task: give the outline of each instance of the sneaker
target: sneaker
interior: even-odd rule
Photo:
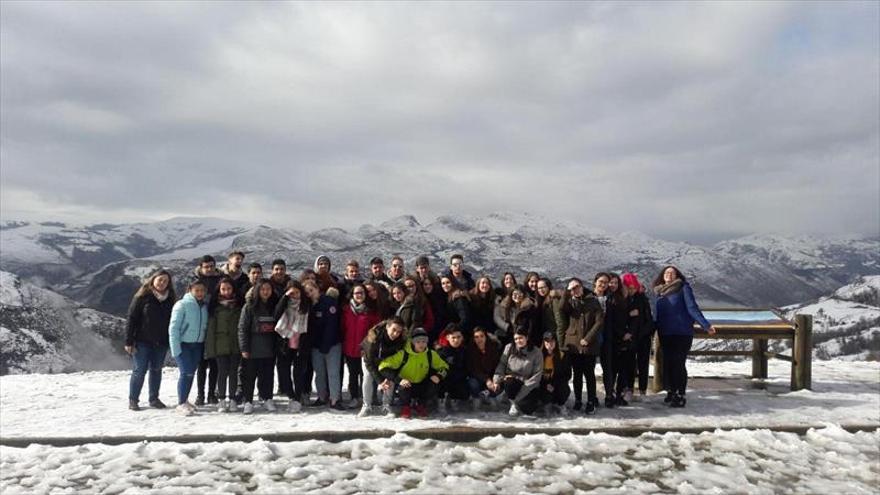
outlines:
[[[161,400],[157,399],[150,401],[149,406],[155,409],[164,409],[167,407]]]
[[[394,418],[395,416],[392,409],[390,405],[383,405],[381,409],[381,413],[387,418]]]
[[[327,403],[323,400],[319,398],[309,404],[310,407],[323,407],[327,405]]]
[[[233,412],[237,411],[238,403],[235,399],[229,399],[228,404],[227,411],[229,411]]]
[[[197,407],[188,401],[183,404],[194,413],[197,411]]]
[[[217,408],[217,412],[220,413],[228,412],[229,411],[228,406],[225,400],[220,400],[218,403]]]
[[[269,412],[274,412],[276,411],[276,407],[274,403],[273,399],[268,399],[264,401],[264,406],[268,413]]]
[[[194,414],[194,411],[188,407],[187,408],[187,403],[185,403],[178,405],[175,409],[175,411],[179,414],[183,416],[190,416]]]
[[[351,398],[350,400],[345,403],[346,410],[347,409],[354,409],[358,408],[361,404],[361,403],[360,399],[356,398]]]
[[[346,411],[347,407],[343,404],[341,400],[337,400],[336,402],[331,404],[330,407],[331,409],[339,411]]]
[[[615,398],[612,396],[607,396],[604,401],[605,407],[610,409],[615,407]]]
[[[138,401],[130,400],[129,399],[129,404],[128,409],[134,411],[140,411],[140,409]]]
[[[361,408],[357,415],[358,418],[363,418],[369,416],[372,408],[368,404],[364,404]]]
[[[641,390],[640,388],[639,392],[639,396],[642,397],[646,396],[647,395],[647,391],[645,390]]]
[[[615,406],[627,406],[629,405],[627,401],[625,399],[623,395],[618,395],[615,400],[614,402]]]
[[[573,410],[578,411],[580,411],[582,408],[582,402],[580,401],[576,401],[573,406]]]
[[[218,398],[215,394],[209,394],[208,399],[208,404],[217,404],[219,403],[219,399]]]
[[[633,396],[633,392],[630,388],[624,393],[623,397],[626,402],[630,402],[633,400],[634,394]]]
[[[670,393],[672,392],[667,392],[667,394],[665,398],[664,399],[664,403],[668,404],[672,402],[673,396],[674,394]]]
[[[244,405],[243,410],[243,414],[248,415],[253,413],[254,411],[254,407],[252,402],[246,402]]]
[[[596,412],[596,404],[592,401],[588,401],[585,408],[584,407],[585,415],[594,415]]]
[[[195,405],[198,406],[203,406],[205,403],[205,399],[203,395],[198,395],[195,401]]]
[[[417,414],[421,419],[427,418],[428,414],[428,411],[426,407],[422,404],[418,404],[415,408]]]
[[[512,403],[508,412],[508,413],[511,417],[515,417],[520,415],[520,411],[517,408],[515,403]]]
[[[288,412],[293,413],[297,413],[301,411],[302,409],[302,404],[298,401],[294,399],[290,399],[289,403],[288,404]]]
[[[406,419],[410,419],[412,414],[410,405],[403,405],[401,409],[400,417]]]

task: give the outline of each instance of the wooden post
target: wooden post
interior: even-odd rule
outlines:
[[[795,319],[796,325],[794,338],[792,344],[792,358],[791,390],[794,391],[806,388],[811,390],[811,370],[812,348],[812,315],[797,314]]]
[[[752,378],[766,379],[768,376],[768,360],[766,354],[768,347],[768,341],[764,339],[753,339],[752,358]]]
[[[662,352],[660,347],[659,334],[655,333],[652,340],[653,356],[653,363],[654,371],[650,389],[655,393],[659,393],[664,389],[663,384],[663,359]]]

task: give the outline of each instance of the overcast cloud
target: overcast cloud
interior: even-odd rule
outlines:
[[[426,222],[441,214],[511,210],[556,215],[613,231],[637,230],[674,239],[761,232],[878,234],[880,220],[880,6],[877,2],[591,3],[241,3],[29,2],[3,2],[0,17],[0,209],[3,218],[54,218],[84,222],[125,222],[181,215],[205,215],[307,229],[376,223],[407,212]]]

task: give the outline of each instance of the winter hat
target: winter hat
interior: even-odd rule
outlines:
[[[411,336],[411,340],[414,342],[420,339],[427,343],[429,339],[428,335],[425,329],[421,327],[416,327],[412,332]]]
[[[554,333],[548,331],[543,334],[543,340],[545,341],[549,341],[553,340],[554,342],[556,339],[556,335],[555,337]]]
[[[642,287],[636,275],[632,273],[624,273],[621,278],[621,280],[624,286],[630,287],[638,290]]]
[[[316,258],[314,265],[314,270],[318,271],[318,264],[323,261],[326,261],[328,265],[328,269],[331,265],[331,262],[328,256],[324,255],[321,255]]]

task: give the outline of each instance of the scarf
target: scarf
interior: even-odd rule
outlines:
[[[154,290],[152,290],[153,294],[159,302],[164,302],[168,297],[170,293],[170,291],[165,291],[164,293],[160,293]]]
[[[669,283],[659,285],[654,288],[654,292],[660,297],[675,293],[681,290],[683,285],[683,280],[677,279]]]
[[[367,308],[365,303],[359,305],[355,303],[353,299],[350,302],[350,306],[353,312],[357,315],[361,314],[365,312]]]
[[[236,306],[236,302],[235,298],[222,299],[222,298],[218,300],[219,304],[227,308],[232,308]]]

